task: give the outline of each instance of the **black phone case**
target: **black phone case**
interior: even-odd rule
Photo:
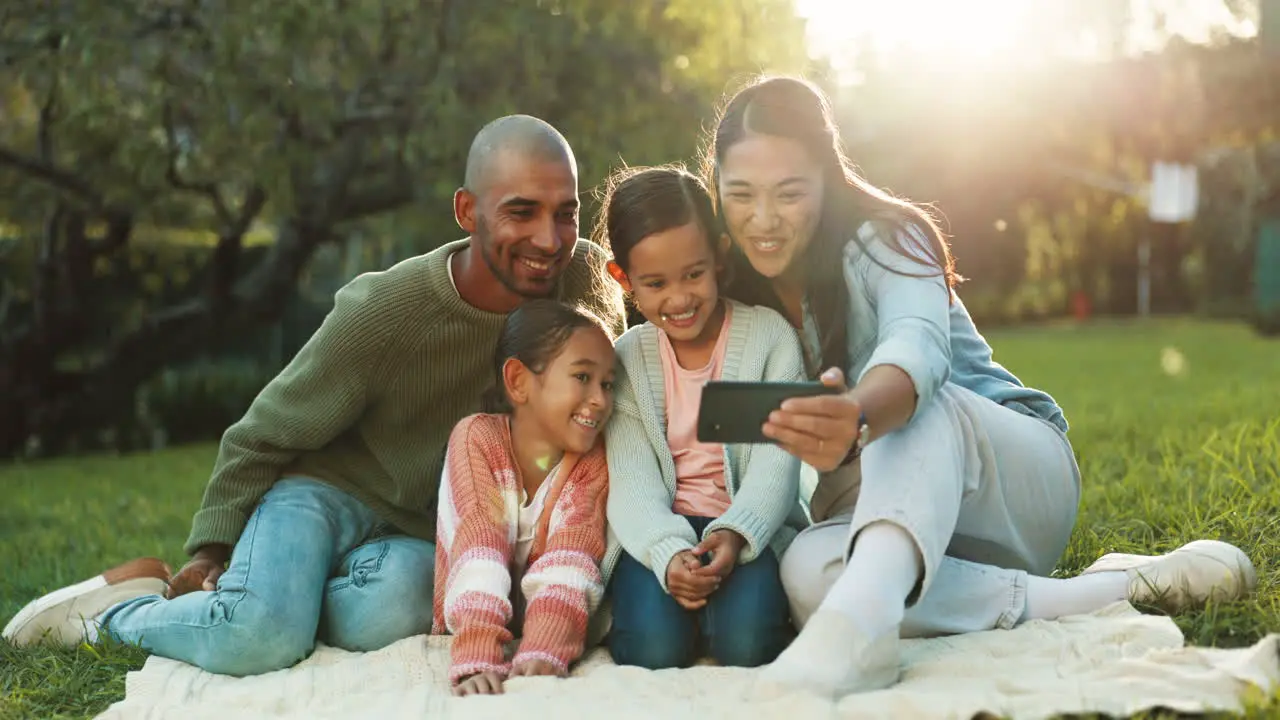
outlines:
[[[808,397],[839,392],[819,382],[750,382],[718,381],[708,383],[702,387],[699,415],[696,430],[698,440],[702,442],[730,444],[772,444],[773,440],[763,435],[762,428],[770,413],[779,408],[784,400],[795,397]]]

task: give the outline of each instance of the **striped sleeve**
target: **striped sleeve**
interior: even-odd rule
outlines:
[[[546,661],[563,673],[583,652],[590,614],[600,606],[604,591],[600,567],[606,546],[605,507],[609,478],[604,450],[598,446],[578,461],[551,511],[546,548],[527,570],[521,582],[522,592],[528,603],[520,646],[512,665],[535,660]]]
[[[498,461],[503,442],[500,431],[474,416],[459,423],[451,435],[447,450],[441,489],[437,552],[447,552],[447,578],[436,578],[445,582],[442,615],[446,631],[454,636],[449,676],[451,683],[480,672],[491,671],[505,676],[510,668],[504,661],[504,645],[513,638],[507,627],[512,618],[509,525],[502,488],[515,485],[514,471]]]

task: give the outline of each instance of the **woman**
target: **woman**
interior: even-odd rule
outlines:
[[[817,88],[800,80],[772,77],[736,93],[725,108],[708,151],[707,166],[725,228],[733,240],[736,280],[731,296],[780,310],[802,334],[810,371],[844,392],[835,396],[789,400],[768,421],[763,432],[822,474],[810,506],[817,523],[798,536],[782,559],[781,575],[801,635],[764,673],[765,686],[802,686],[834,697],[893,685],[899,678],[899,637],[958,633],[1011,627],[1025,620],[1088,612],[1118,601],[1149,602],[1158,598],[1177,609],[1215,598],[1234,599],[1251,590],[1257,579],[1246,555],[1225,542],[1197,541],[1162,557],[1107,555],[1075,579],[1049,579],[1074,526],[1081,483],[1062,411],[1050,395],[1027,387],[996,361],[954,290],[958,279],[946,242],[927,213],[859,179],[844,155],[829,103]]]

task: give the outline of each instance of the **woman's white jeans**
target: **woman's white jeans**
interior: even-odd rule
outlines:
[[[902,637],[924,637],[1014,627],[1024,613],[1027,575],[1047,576],[1063,554],[1074,526],[1080,494],[1080,472],[1065,434],[1048,422],[1016,412],[954,384],[946,383],[908,425],[869,444],[858,462],[821,478],[810,502],[815,523],[797,536],[781,560],[781,574],[796,625],[803,627],[841,573],[858,532],[872,522],[889,521],[901,526],[914,538],[923,559],[924,572],[918,595],[910,599],[901,631]]]

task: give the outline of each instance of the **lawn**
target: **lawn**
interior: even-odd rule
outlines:
[[[1243,603],[1214,607],[1175,618],[1191,643],[1226,647],[1250,644],[1269,631],[1280,631],[1280,592],[1274,559],[1280,538],[1280,341],[1264,341],[1243,326],[1170,320],[1139,324],[1117,323],[1008,330],[990,333],[997,358],[1027,382],[1053,394],[1065,406],[1085,485],[1081,516],[1059,574],[1070,575],[1107,551],[1163,552],[1194,538],[1216,538],[1239,544],[1253,558],[1259,573],[1258,595]],[[0,467],[0,623],[4,623],[30,598],[137,555],[163,556],[176,570],[183,561],[180,550],[216,449],[207,445],[120,458],[96,457]],[[128,648],[96,646],[64,651],[18,650],[0,641],[0,718],[88,718],[123,695],[125,671],[140,667],[145,656]]]

